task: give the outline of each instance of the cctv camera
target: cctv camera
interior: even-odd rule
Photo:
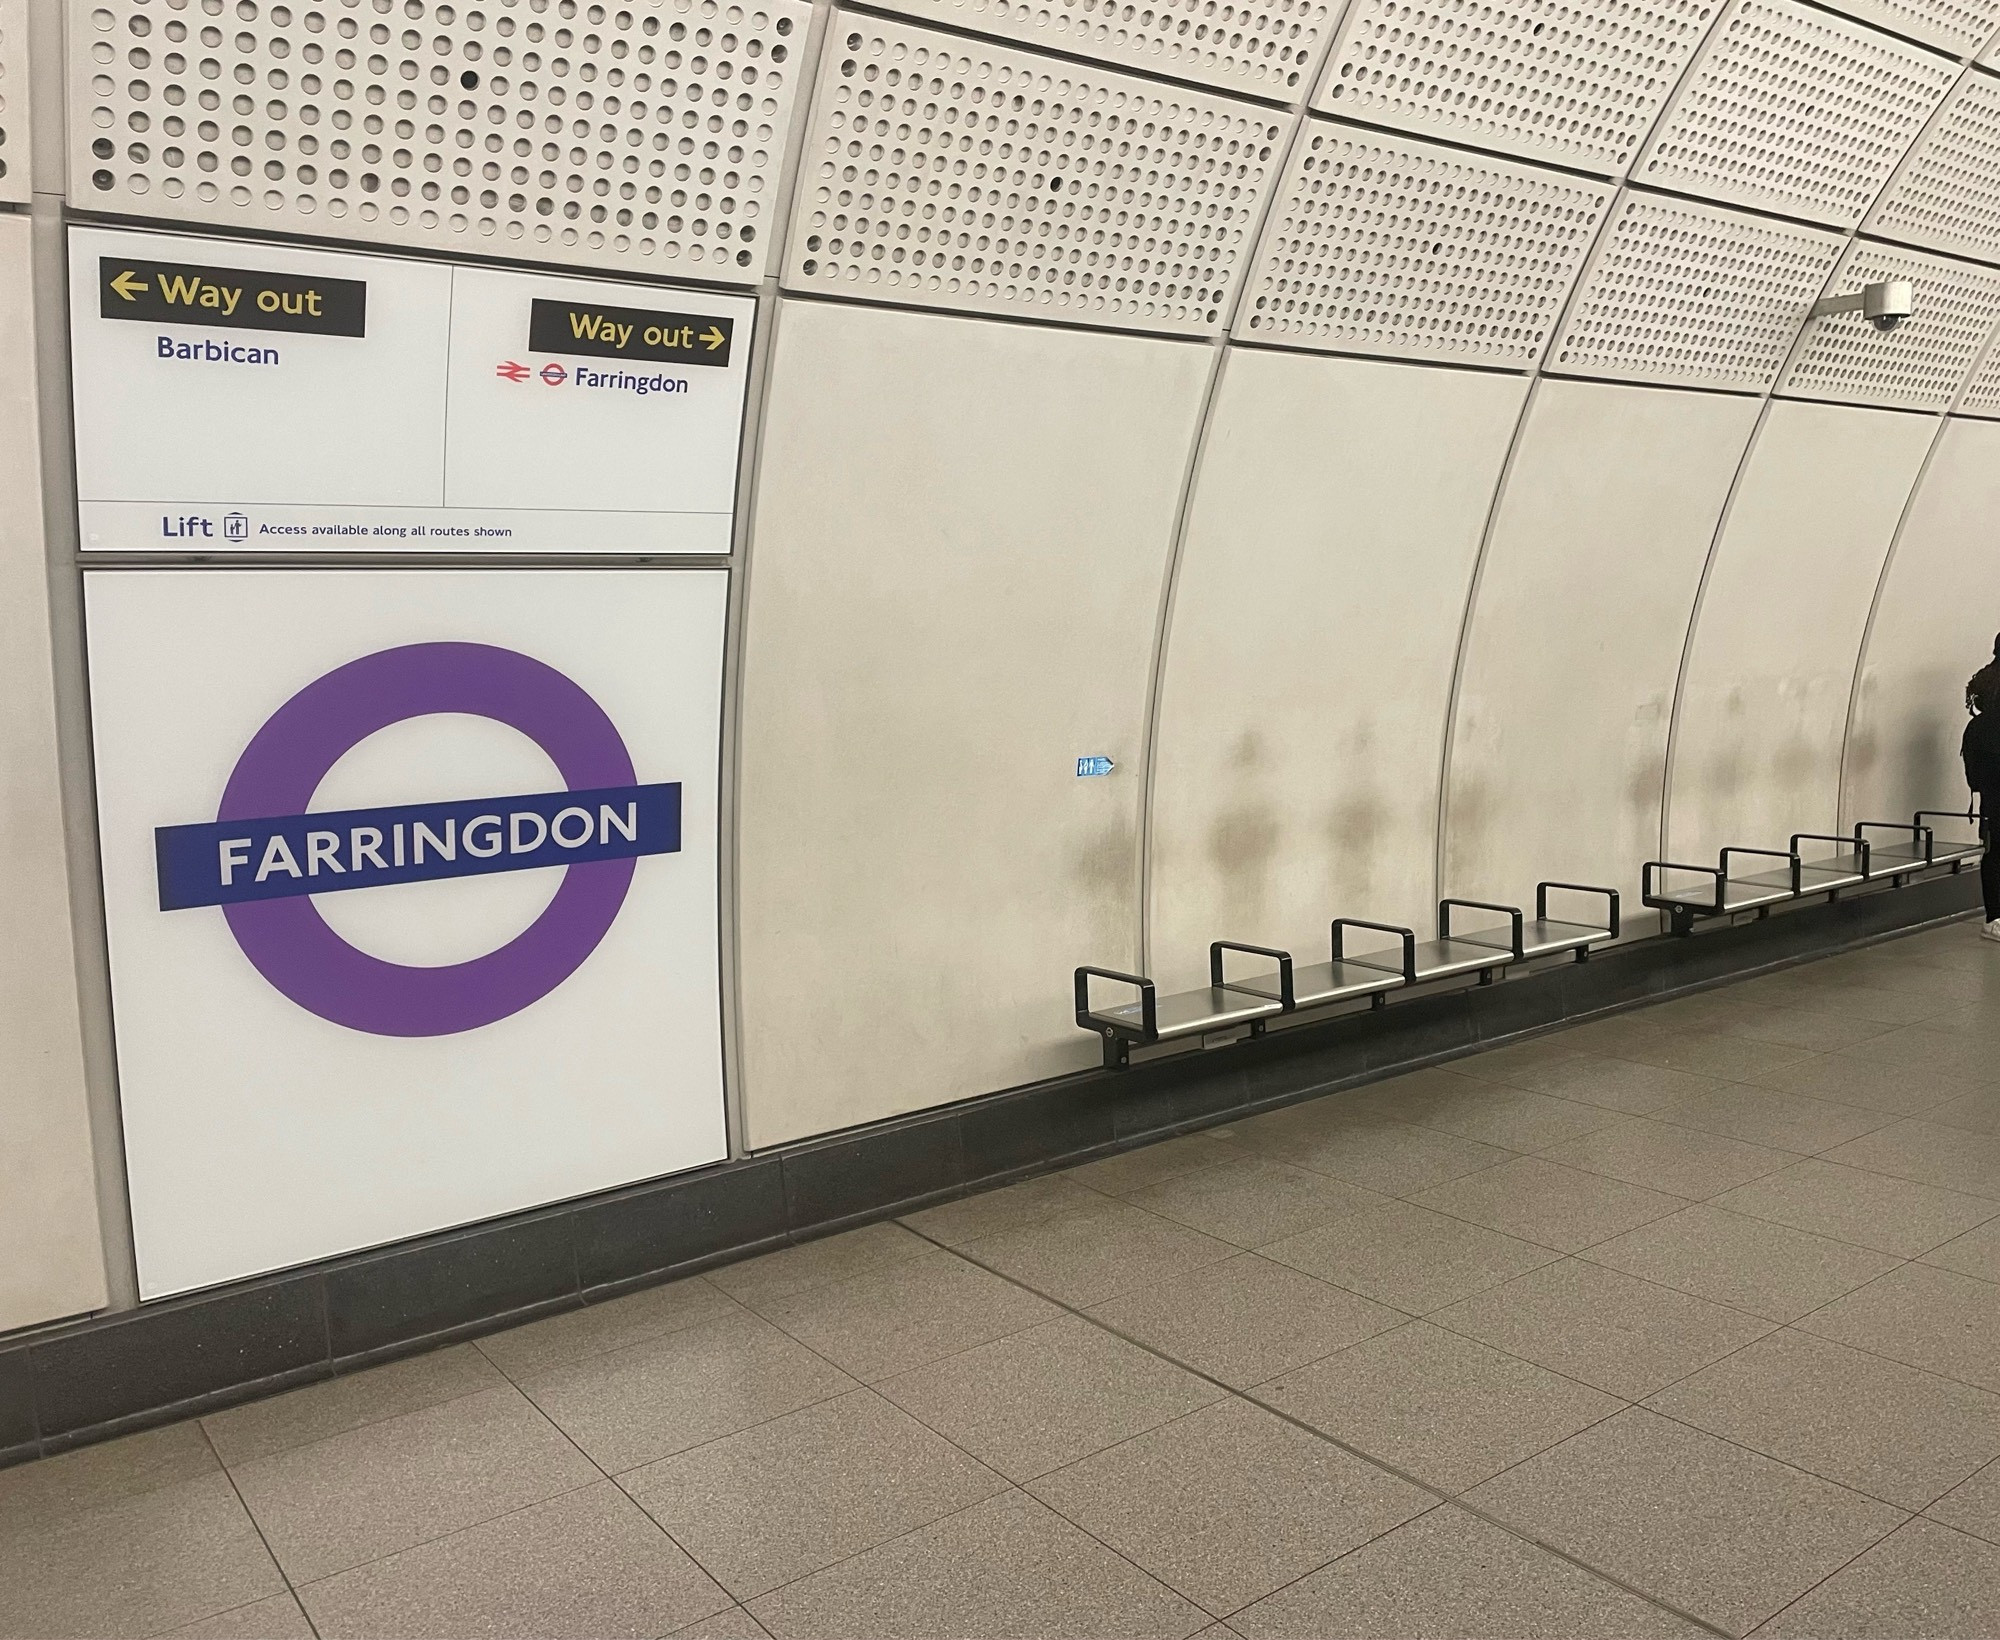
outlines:
[[[1860,312],[1876,330],[1886,333],[1894,330],[1914,312],[1914,285],[1904,278],[1872,282],[1859,292],[1821,298],[1810,311],[1810,318],[1820,318],[1847,313]]]
[[[1887,333],[1894,330],[1913,313],[1914,305],[1914,287],[1909,280],[1890,280],[1868,284],[1863,291],[1862,312],[1876,330]]]

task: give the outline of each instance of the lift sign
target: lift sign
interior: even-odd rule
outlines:
[[[100,314],[106,319],[353,337],[365,336],[367,284],[363,281],[113,258],[99,258]]]

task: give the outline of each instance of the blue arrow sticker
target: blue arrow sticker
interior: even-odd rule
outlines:
[[[1109,775],[1113,771],[1114,763],[1110,757],[1102,755],[1080,757],[1077,760],[1076,772],[1078,777]]]

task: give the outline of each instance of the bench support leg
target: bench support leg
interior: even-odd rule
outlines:
[[[1694,923],[1694,915],[1691,909],[1684,907],[1672,907],[1670,911],[1670,934],[1677,937],[1685,937],[1691,935]]]
[[[1107,1030],[1101,1033],[1103,1042],[1103,1069],[1125,1069],[1129,1064],[1129,1042],[1116,1032]]]
[[[1370,1003],[1371,1011],[1383,1009],[1387,1006],[1386,993],[1377,991],[1371,995]]]

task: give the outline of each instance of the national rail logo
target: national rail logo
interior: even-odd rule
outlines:
[[[244,955],[265,980],[296,1004],[332,1023],[382,1037],[429,1037],[475,1030],[519,1012],[555,990],[589,958],[618,918],[640,857],[680,851],[681,787],[678,782],[641,784],[625,742],[601,706],[568,676],[520,651],[469,642],[430,642],[385,649],[336,667],[291,696],[252,737],[226,782],[214,822],[155,828],[159,905],[163,913],[218,906]],[[393,724],[432,714],[469,714],[511,726],[545,751],[566,784],[562,791],[339,811],[307,812],[313,795],[334,764],[363,739]],[[536,921],[500,948],[455,965],[424,967],[389,962],[356,948],[325,923],[312,895],[418,881],[559,866],[564,879]]]

